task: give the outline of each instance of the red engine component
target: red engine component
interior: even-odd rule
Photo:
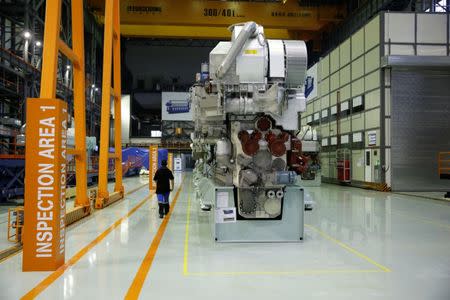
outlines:
[[[254,130],[251,135],[245,130],[243,130],[238,133],[238,137],[241,142],[242,149],[245,154],[251,156],[255,155],[258,151],[259,149],[259,145],[258,141],[261,139],[262,135],[258,130]]]
[[[278,137],[271,131],[269,131],[265,136],[266,141],[270,144],[273,141]]]
[[[309,157],[304,155],[299,155],[298,153],[292,152],[291,153],[289,160],[289,166],[298,174],[302,174],[307,168]]]
[[[246,130],[242,130],[238,133],[238,137],[242,144],[243,144],[249,140],[250,139],[250,135]]]
[[[302,150],[302,144],[300,140],[296,138],[292,138],[291,141],[291,149],[296,152],[299,152],[299,154]]]
[[[272,123],[268,117],[263,117],[259,118],[256,124],[256,127],[261,131],[266,131],[270,129],[272,125]]]
[[[290,134],[287,132],[282,132],[279,136],[278,138],[284,141],[285,142],[287,142],[289,140]]]
[[[265,138],[268,143],[269,149],[272,155],[279,157],[285,154],[287,150],[286,147],[285,143],[289,140],[290,136],[291,135],[287,132],[281,132],[278,136],[276,135],[271,131],[269,131],[265,136]]]
[[[260,131],[256,130],[254,130],[250,136],[251,139],[258,141],[262,138],[262,133]]]
[[[252,156],[256,154],[258,152],[259,148],[258,140],[249,139],[247,142],[243,143],[242,142],[242,146],[243,152],[247,155]]]
[[[285,143],[282,139],[275,139],[275,140],[269,143],[269,149],[272,155],[276,156],[277,157],[283,156],[286,152],[286,148]]]

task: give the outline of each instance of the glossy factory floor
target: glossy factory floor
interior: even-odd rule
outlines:
[[[55,272],[21,273],[21,253],[0,263],[0,299],[32,298],[51,299],[73,298],[78,299],[146,299],[228,299],[450,299],[450,207],[448,203],[406,196],[324,184],[319,188],[308,188],[306,192],[316,203],[315,210],[305,213],[305,238],[303,242],[292,244],[218,244],[212,241],[207,212],[200,212],[192,194],[190,174],[183,174],[184,182],[178,174],[177,183],[178,196],[173,192],[172,201],[176,203],[172,214],[162,222],[158,217],[157,204],[145,187],[129,195],[123,200],[70,227],[66,243],[66,264]]]

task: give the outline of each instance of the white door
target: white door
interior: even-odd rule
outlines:
[[[365,181],[368,182],[372,182],[372,164],[371,149],[366,149],[365,152]]]

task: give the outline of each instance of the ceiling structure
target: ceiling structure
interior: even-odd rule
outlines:
[[[230,34],[227,28],[233,24],[252,20],[264,26],[267,38],[286,39],[320,40],[320,35],[323,31],[328,30],[344,20],[348,8],[345,1],[332,0],[322,1],[298,1],[292,0],[270,1],[246,1],[170,0],[120,0],[121,10],[121,34],[127,37],[201,39],[229,39]],[[91,9],[101,22],[103,18],[104,0],[88,0]]]

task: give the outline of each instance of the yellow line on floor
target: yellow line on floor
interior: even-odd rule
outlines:
[[[258,275],[270,275],[274,276],[289,275],[309,275],[332,274],[340,274],[363,273],[380,273],[385,272],[379,269],[322,269],[310,269],[312,270],[304,269],[306,270],[290,271],[267,271],[229,272],[189,272],[188,275],[191,276],[235,276]]]
[[[171,207],[168,214],[164,218],[161,223],[157,232],[153,239],[149,249],[144,258],[131,284],[125,297],[125,299],[138,299],[142,289],[144,283],[150,269],[153,261],[158,249],[161,240],[163,236],[173,211],[174,211],[176,203],[183,186],[184,180],[182,181],[173,200],[172,199]]]
[[[189,187],[188,198],[186,223],[185,232],[184,250],[183,271],[183,275],[187,276],[187,275],[191,274],[188,271],[188,264],[189,244],[189,228],[190,224],[191,206],[191,195],[192,181]]]
[[[391,272],[391,270],[387,267],[380,264],[363,254],[342,242],[334,238],[326,233],[315,227],[307,224],[305,224],[305,227],[307,227],[315,231],[321,235],[323,237],[335,243],[341,247],[352,253],[357,256],[365,260],[371,264],[377,267],[381,270],[385,272]]]
[[[63,265],[44,279],[36,286],[20,299],[33,299],[37,296],[62,275],[63,275],[66,270],[74,265],[89,251],[99,243],[110,233],[117,227],[125,220],[133,214],[148,200],[155,194],[151,193],[150,195],[146,197],[129,211],[126,215],[122,217],[115,222],[86,246],[83,248],[72,257]]]

